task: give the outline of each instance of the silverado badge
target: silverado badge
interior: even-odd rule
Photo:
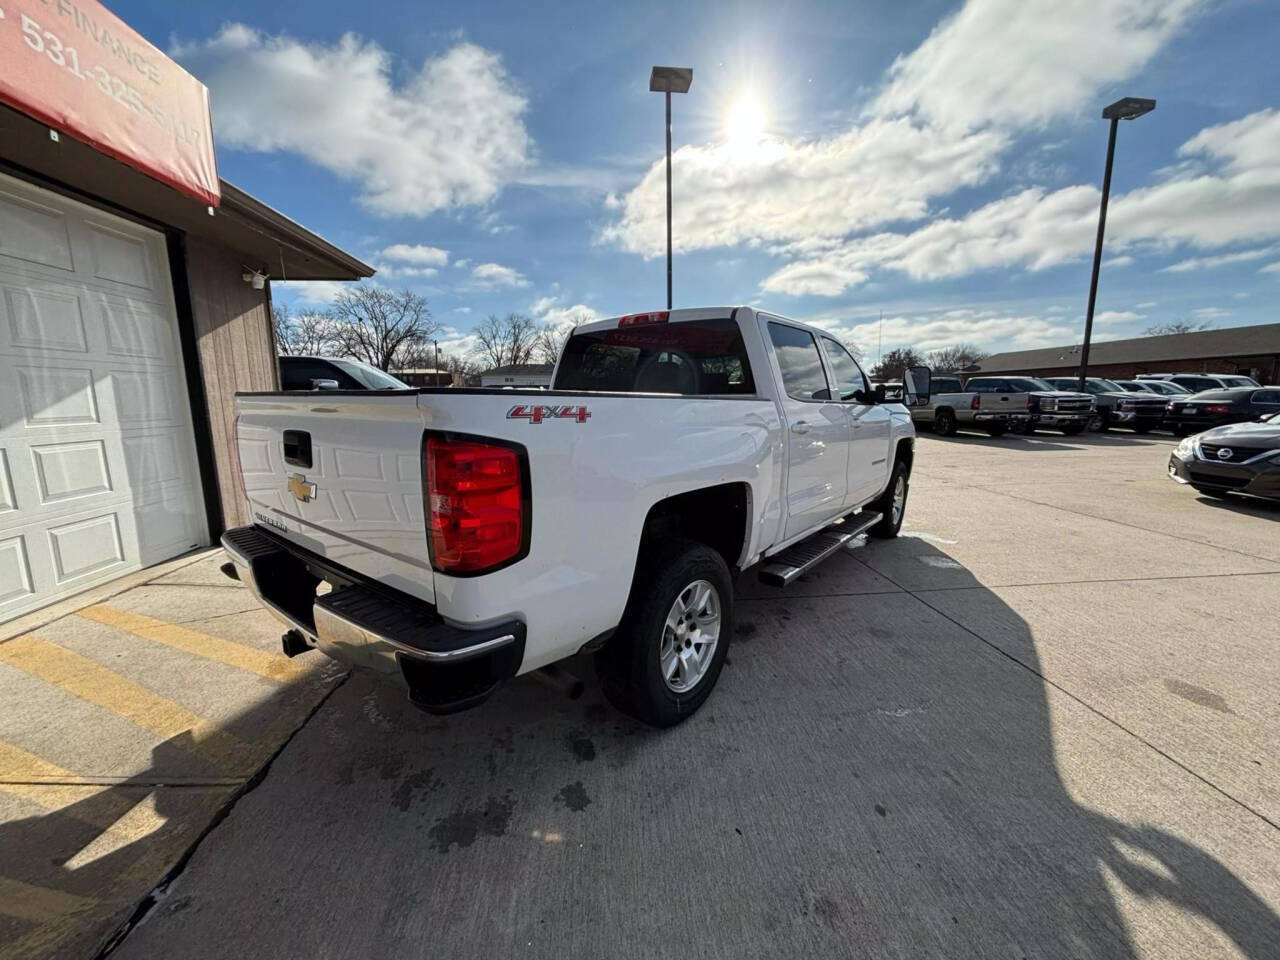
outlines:
[[[298,501],[305,503],[314,500],[316,495],[316,483],[308,482],[302,474],[291,474],[289,478],[287,488],[289,492],[293,494]]]

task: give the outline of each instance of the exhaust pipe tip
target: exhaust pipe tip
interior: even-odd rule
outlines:
[[[233,580],[239,581],[240,577],[234,562],[228,561],[221,565],[219,569],[224,575]]]

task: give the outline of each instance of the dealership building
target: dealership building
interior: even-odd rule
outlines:
[[[1092,376],[1111,378],[1131,378],[1142,373],[1208,373],[1241,374],[1252,377],[1264,385],[1280,384],[1280,322],[1176,334],[1092,342],[1090,348],[1088,372]],[[1043,376],[1070,376],[1078,373],[1080,362],[1080,344],[993,354],[976,367],[981,375],[1016,374]]]
[[[233,397],[236,391],[279,389],[271,321],[271,280],[355,280],[373,275],[373,269],[216,175],[206,89],[96,2],[77,0],[74,17],[36,0],[11,0],[0,23],[0,623],[126,573],[215,542],[223,529],[247,521],[235,474]],[[101,69],[124,96],[106,96],[93,79]],[[75,73],[65,48],[78,48]]]

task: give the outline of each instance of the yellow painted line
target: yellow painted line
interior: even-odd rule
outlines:
[[[0,914],[31,922],[40,923],[82,912],[95,906],[98,901],[50,888],[37,886],[0,876]]]
[[[196,656],[222,663],[280,683],[288,683],[309,672],[309,668],[301,662],[291,660],[278,653],[272,653],[140,614],[120,610],[100,604],[78,611],[78,616],[106,625]]]
[[[244,765],[250,754],[249,745],[189,710],[91,660],[30,633],[0,645],[0,661],[10,665],[172,741],[172,745],[205,758],[221,768],[233,770]]]
[[[0,792],[20,797],[51,812],[63,812],[74,819],[99,828],[109,828],[115,821],[121,808],[127,806],[128,800],[87,803],[83,802],[111,789],[100,785],[80,785],[64,782],[76,780],[75,775],[13,744],[0,740]],[[57,784],[38,784],[32,782],[38,777],[65,781]],[[116,812],[112,812],[104,807],[114,807]]]

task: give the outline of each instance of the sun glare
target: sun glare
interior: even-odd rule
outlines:
[[[756,144],[764,137],[766,118],[762,105],[751,95],[743,95],[732,104],[726,116],[725,131],[727,141],[733,145],[747,146]]]

